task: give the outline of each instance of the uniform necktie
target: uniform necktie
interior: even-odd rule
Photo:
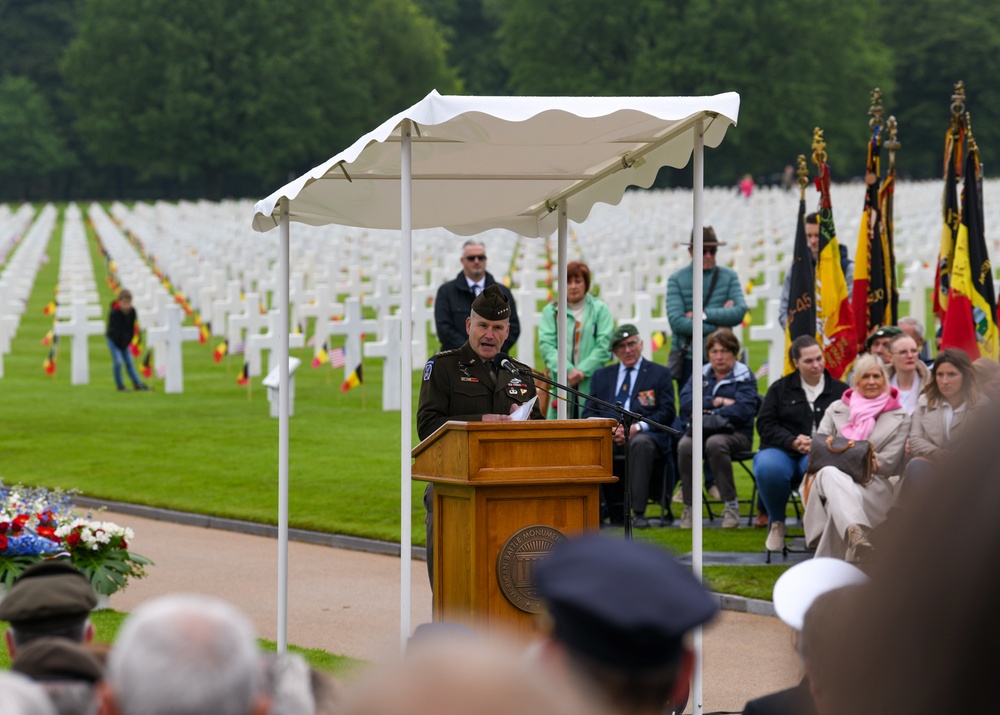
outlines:
[[[481,286],[477,283],[472,285],[472,290],[474,298],[478,296],[481,291]]]
[[[633,367],[627,367],[619,396],[619,397],[623,402],[628,400],[631,392],[632,384],[632,375]]]

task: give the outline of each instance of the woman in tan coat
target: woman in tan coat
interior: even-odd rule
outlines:
[[[862,560],[872,548],[868,540],[870,530],[884,521],[892,504],[893,489],[887,477],[901,473],[905,446],[911,420],[899,401],[897,389],[889,385],[884,365],[878,357],[868,354],[858,358],[852,378],[852,388],[828,408],[819,426],[814,442],[822,435],[837,435],[850,439],[870,441],[877,457],[872,482],[862,487],[848,474],[835,467],[824,467],[817,472],[810,489],[803,521],[807,545],[816,549],[816,556],[826,556],[854,561]]]
[[[909,448],[912,459],[904,474],[908,476],[914,469],[920,469],[920,462],[926,462],[944,451],[957,431],[974,416],[976,409],[984,404],[985,398],[981,395],[975,370],[969,357],[963,350],[945,349],[938,354],[931,371],[932,378],[919,400],[917,409],[913,416],[909,441]]]

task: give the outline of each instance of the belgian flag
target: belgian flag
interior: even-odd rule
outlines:
[[[857,355],[857,345],[852,307],[848,295],[845,276],[841,265],[839,248],[832,210],[830,191],[830,167],[824,160],[819,163],[820,176],[816,180],[817,187],[821,194],[819,217],[820,240],[816,276],[816,310],[820,339],[828,369],[834,378],[841,379],[850,369]]]
[[[997,325],[996,302],[993,283],[993,275],[985,241],[981,176],[981,168],[975,143],[970,141],[970,149],[965,161],[964,182],[962,197],[962,215],[955,248],[950,289],[942,334],[942,348],[956,348],[964,350],[974,360],[983,356],[996,361],[1000,355],[1000,332]]]
[[[151,354],[151,350],[147,350],[143,362],[141,371],[144,377],[149,378],[152,376]]]
[[[816,283],[814,265],[805,230],[806,204],[803,188],[803,194],[800,200],[791,271],[788,306],[788,314],[785,329],[785,362],[783,374],[788,375],[795,370],[787,353],[793,340],[804,335],[815,336],[817,331],[815,296]]]
[[[355,369],[344,381],[341,386],[342,393],[348,392],[349,390],[362,384],[363,380],[363,366],[360,362]]]
[[[312,361],[311,366],[313,368],[318,368],[329,361],[329,355],[327,349],[327,343],[324,342],[320,348],[316,352]]]
[[[53,375],[56,371],[56,364],[55,347],[50,349],[48,356],[43,360],[43,368],[47,375]]]
[[[228,350],[228,339],[225,339],[224,341],[218,344],[214,351],[213,355],[215,364],[221,362],[222,358],[227,354]]]
[[[246,385],[249,381],[249,367],[248,362],[245,362],[243,367],[237,378],[237,384],[241,386]]]

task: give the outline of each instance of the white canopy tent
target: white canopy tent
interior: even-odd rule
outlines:
[[[411,385],[412,229],[442,227],[462,236],[502,227],[526,237],[548,236],[558,231],[559,300],[565,303],[567,221],[584,222],[596,202],[618,205],[628,186],[650,187],[662,166],[681,168],[694,156],[693,226],[702,226],[703,147],[717,147],[738,117],[739,97],[735,92],[705,97],[481,97],[431,95],[388,120],[343,151],[256,203],[252,227],[262,232],[281,227],[279,304],[284,325],[288,325],[288,268],[290,221],[314,225],[334,224],[401,230],[402,386]],[[287,331],[283,331],[277,363],[280,367],[279,408],[279,649],[286,647],[288,488],[288,416]],[[405,642],[410,630],[411,474],[411,390],[403,389],[401,412],[401,637]],[[560,321],[558,382],[566,383],[566,324]],[[693,554],[695,573],[701,575],[701,523],[695,519]],[[694,316],[702,316],[702,273],[694,271]],[[693,353],[698,371],[702,353],[701,318],[694,329]],[[701,463],[701,414],[696,410],[694,464]],[[700,656],[693,695],[697,713],[701,709]],[[701,256],[702,231],[694,231],[694,256]],[[694,404],[700,401],[701,382],[694,380]],[[701,512],[701,491],[695,488],[695,513]],[[700,632],[694,645],[700,655]]]

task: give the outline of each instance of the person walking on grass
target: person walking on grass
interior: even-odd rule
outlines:
[[[137,321],[137,314],[132,305],[132,293],[125,289],[120,292],[116,301],[112,302],[109,313],[107,333],[106,334],[107,342],[113,361],[113,373],[116,386],[118,391],[129,391],[123,382],[122,373],[123,365],[136,390],[141,391],[151,389],[140,378],[136,370],[129,348],[134,335]]]

